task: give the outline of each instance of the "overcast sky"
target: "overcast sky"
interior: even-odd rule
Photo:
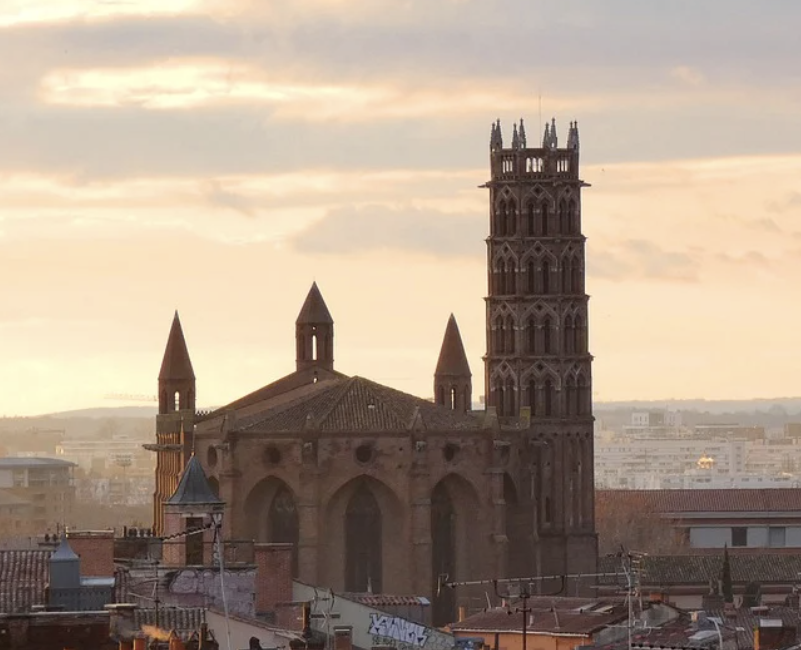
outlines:
[[[174,309],[179,310],[198,379],[198,403],[219,406],[294,369],[294,320],[312,280],[317,280],[336,322],[336,368],[427,397],[447,317],[454,311],[468,350],[477,398],[483,393],[486,197],[490,121],[526,118],[530,141],[553,115],[563,138],[570,119],[580,121],[585,202],[595,399],[742,398],[800,394],[801,148],[801,83],[797,42],[801,8],[797,0],[576,1],[496,0],[4,0],[0,5],[0,343],[0,414],[30,414],[119,402],[104,400],[105,394],[155,394],[157,373]]]

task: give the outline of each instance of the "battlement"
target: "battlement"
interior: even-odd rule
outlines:
[[[491,181],[530,180],[535,178],[548,179],[579,179],[579,139],[577,122],[570,122],[566,147],[559,148],[555,118],[550,124],[546,123],[541,146],[528,148],[524,123],[521,118],[519,125],[513,124],[513,133],[510,147],[504,148],[500,119],[492,125],[490,141],[491,163]]]

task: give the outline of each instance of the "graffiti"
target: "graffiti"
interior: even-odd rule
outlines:
[[[372,636],[397,642],[419,648],[425,646],[429,636],[429,630],[425,626],[397,617],[375,613],[370,613],[370,627],[369,632]]]

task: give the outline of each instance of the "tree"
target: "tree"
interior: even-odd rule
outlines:
[[[751,581],[745,587],[742,603],[742,606],[748,608],[761,606],[761,586],[759,583]]]
[[[727,544],[724,548],[723,564],[721,572],[722,595],[725,603],[733,603],[734,601],[730,561]]]

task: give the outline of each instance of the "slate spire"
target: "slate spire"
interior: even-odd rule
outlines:
[[[223,503],[218,496],[214,494],[203,469],[195,454],[193,453],[182,474],[178,485],[175,491],[167,501],[168,505],[218,505]]]

